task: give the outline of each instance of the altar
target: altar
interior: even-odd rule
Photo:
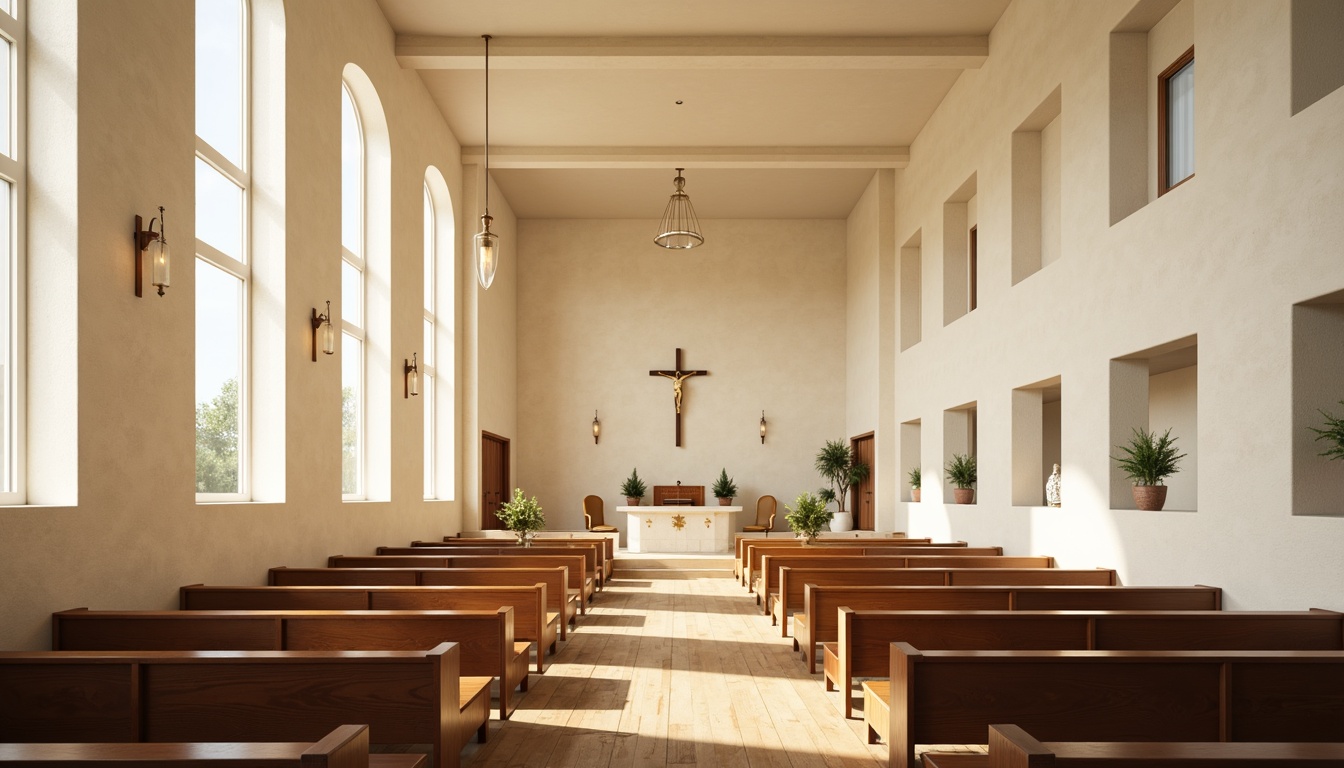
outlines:
[[[650,552],[683,553],[727,553],[733,551],[733,534],[737,530],[736,515],[743,510],[741,506],[705,506],[675,505],[671,506],[618,506],[617,512],[626,514],[625,532],[628,551],[633,553]]]

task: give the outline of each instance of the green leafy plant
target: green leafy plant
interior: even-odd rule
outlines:
[[[712,492],[716,498],[732,498],[737,495],[738,489],[732,478],[729,478],[726,472],[726,468],[722,468],[719,476],[714,483],[712,487]]]
[[[845,501],[849,490],[867,480],[871,468],[865,463],[856,460],[851,447],[842,440],[828,441],[816,457],[815,468],[831,486],[819,490],[817,495],[823,503],[836,502],[838,512],[846,511]]]
[[[647,492],[647,487],[643,480],[638,476],[637,469],[632,469],[632,473],[623,483],[621,487],[622,495],[628,498],[642,498]]]
[[[1177,454],[1176,439],[1171,437],[1169,427],[1160,437],[1156,432],[1136,427],[1128,444],[1116,446],[1122,455],[1112,457],[1136,486],[1155,486],[1164,485],[1163,480],[1179,471],[1179,463],[1187,454]]]
[[[908,477],[911,488],[917,490],[921,488],[922,476],[921,467],[915,467],[908,472]]]
[[[1329,447],[1319,455],[1332,460],[1344,460],[1344,418],[1338,418],[1323,410],[1319,410],[1321,414],[1325,419],[1325,428],[1309,428],[1318,435],[1314,440],[1326,442]],[[1344,401],[1340,401],[1340,405],[1344,405]]]
[[[795,499],[793,508],[786,506],[786,520],[792,531],[809,539],[815,538],[822,529],[828,526],[833,516],[832,512],[827,509],[827,502],[820,497],[809,492],[803,492]]]
[[[975,456],[967,454],[954,454],[952,458],[948,461],[944,468],[948,480],[957,489],[970,489],[977,481],[977,462]]]
[[[545,527],[545,518],[541,508],[535,496],[529,500],[524,497],[523,491],[519,488],[515,488],[512,499],[501,506],[496,515],[502,524],[509,530],[517,532],[531,532],[541,530]]]

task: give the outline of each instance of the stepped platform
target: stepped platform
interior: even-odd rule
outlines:
[[[712,555],[697,553],[632,553],[622,549],[617,551],[613,563],[613,579],[674,579],[733,578],[733,558],[732,554]]]

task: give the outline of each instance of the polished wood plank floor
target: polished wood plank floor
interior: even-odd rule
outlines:
[[[474,768],[526,766],[777,766],[781,768],[886,766],[886,746],[868,746],[862,721],[842,718],[838,694],[825,692],[820,675],[809,676],[800,657],[733,578],[705,579],[615,579],[598,597],[544,675],[532,675],[531,685],[509,722],[493,722],[488,744],[470,747],[464,762]]]

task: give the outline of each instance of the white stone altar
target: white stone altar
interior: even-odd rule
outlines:
[[[725,553],[733,551],[733,535],[737,528],[736,515],[743,510],[741,506],[618,506],[617,512],[626,514],[627,525],[625,531],[628,551],[635,553],[646,552],[680,552]]]

